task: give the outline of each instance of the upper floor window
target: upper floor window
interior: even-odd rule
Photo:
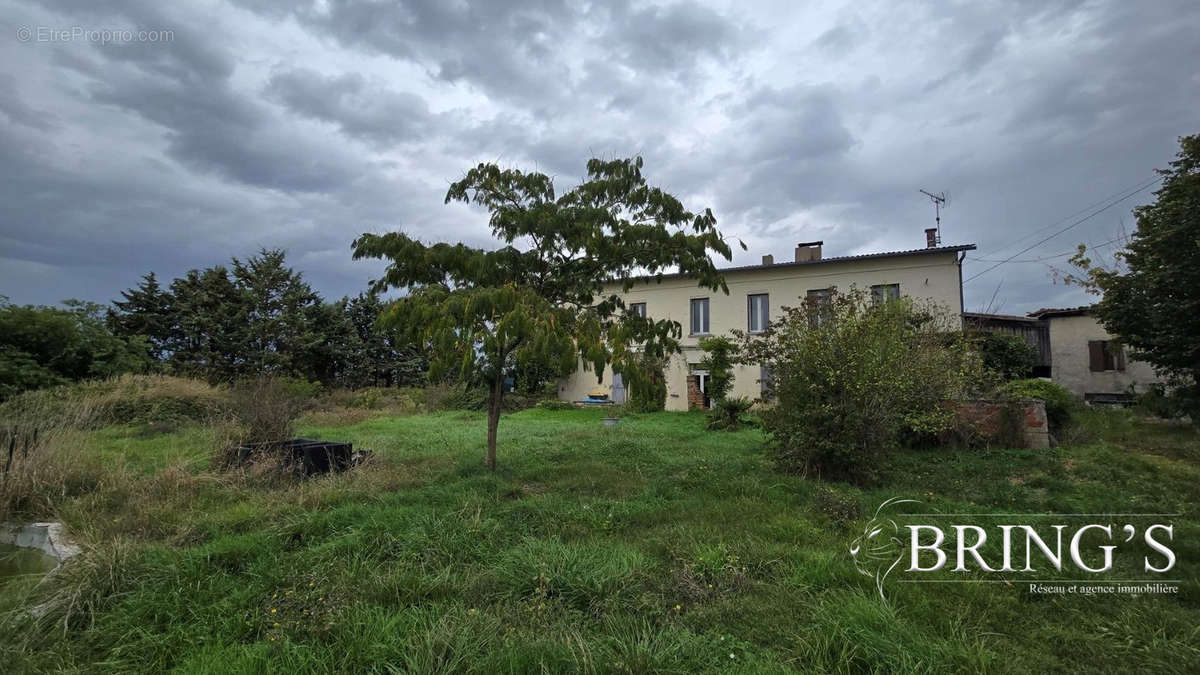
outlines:
[[[690,333],[693,335],[699,335],[708,334],[710,329],[709,298],[696,298],[691,300],[690,320]]]
[[[814,289],[807,291],[806,300],[809,305],[810,312],[809,317],[810,325],[815,327],[824,321],[829,320],[832,316],[832,301],[834,290],[831,286],[830,288]]]
[[[881,284],[871,286],[871,297],[873,305],[878,305],[900,298],[900,288],[899,284]]]
[[[768,294],[752,294],[748,296],[748,331],[752,333],[758,333],[766,330],[769,322],[769,311]]]
[[[631,303],[628,307],[629,313],[644,318],[647,316],[646,309],[646,305],[645,301],[640,303]]]
[[[1091,372],[1113,371],[1124,371],[1126,366],[1123,347],[1115,341],[1101,340],[1088,341],[1089,355],[1089,368]]]

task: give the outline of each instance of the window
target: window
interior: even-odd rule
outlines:
[[[873,305],[878,305],[900,298],[900,289],[899,284],[881,284],[871,286],[871,297]]]
[[[1123,347],[1114,341],[1102,340],[1088,341],[1089,361],[1090,372],[1115,371],[1125,371],[1125,357]]]
[[[818,326],[821,322],[829,320],[832,316],[832,312],[831,308],[834,289],[832,288],[814,289],[807,292],[806,300],[812,312],[810,315],[810,326],[814,327]]]
[[[764,364],[760,366],[760,396],[765,400],[769,400],[774,398],[774,385],[773,376],[768,366]]]
[[[631,303],[628,307],[629,313],[644,318],[647,316],[646,311],[646,303],[642,302],[643,303]]]
[[[758,293],[758,294],[746,296],[746,329],[752,333],[761,333],[767,329],[767,324],[771,321],[771,317],[766,293]]]
[[[691,314],[690,333],[693,335],[704,335],[709,333],[710,324],[709,309],[709,298],[697,298],[691,300]]]

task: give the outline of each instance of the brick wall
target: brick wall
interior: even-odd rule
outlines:
[[[688,375],[686,380],[687,382],[687,396],[688,410],[704,409],[704,395],[700,388],[699,375]]]
[[[988,444],[1000,444],[1031,448],[1049,448],[1049,435],[1048,424],[1043,401],[1030,399],[1022,401],[975,400],[954,402],[953,406],[960,422],[960,427],[970,428],[972,437]]]

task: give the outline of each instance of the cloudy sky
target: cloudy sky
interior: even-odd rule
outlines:
[[[1178,136],[1200,131],[1200,6],[1193,0],[1062,2],[620,2],[424,0],[420,2],[76,0],[0,2],[0,293],[19,303],[54,303],[69,296],[106,302],[150,269],[167,278],[267,247],[285,247],[292,262],[327,298],[356,293],[380,270],[376,263],[350,260],[349,243],[359,232],[403,229],[424,239],[491,245],[484,214],[467,206],[442,204],[447,184],[477,162],[491,161],[555,175],[561,190],[580,180],[587,158],[643,155],[646,175],[694,209],[712,206],[723,231],[748,243],[734,262],[753,263],[765,252],[786,258],[797,241],[824,239],[826,256],[921,247],[934,210],[918,189],[950,193],[942,240],[979,245],[966,269],[968,308],[1016,312],[1087,300],[1079,291],[1054,284],[1053,269],[1077,243],[1107,244],[1134,225],[1129,209],[1150,199],[1153,186],[1087,218],[1147,182],[1176,154]],[[103,31],[142,31],[105,43]]]

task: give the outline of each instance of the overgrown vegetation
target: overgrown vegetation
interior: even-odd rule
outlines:
[[[1022,337],[1018,335],[998,332],[984,332],[970,338],[973,348],[979,352],[984,370],[997,376],[1004,381],[1030,378],[1038,361],[1038,351]]]
[[[786,309],[763,336],[747,338],[746,361],[765,364],[772,375],[775,404],[762,412],[764,426],[771,436],[777,463],[783,470],[858,481],[869,481],[880,468],[880,461],[898,448],[903,433],[930,438],[952,427],[954,415],[944,403],[963,396],[979,378],[979,362],[963,340],[948,340],[942,317],[935,308],[916,307],[907,297],[877,305],[864,292],[854,289],[846,293],[836,293],[824,300]]]
[[[1013,381],[1004,384],[1000,389],[1000,393],[1007,398],[1018,399],[1035,399],[1044,401],[1048,424],[1052,434],[1061,435],[1071,424],[1074,416],[1083,404],[1072,393],[1061,386],[1047,380],[1034,378]]]
[[[0,614],[0,656],[7,672],[627,672],[1109,672],[1115,663],[1145,672],[1193,672],[1200,667],[1198,585],[1187,574],[1179,596],[1102,597],[1030,595],[1022,584],[894,584],[882,605],[872,580],[857,574],[845,550],[882,500],[903,495],[941,513],[978,513],[987,527],[998,513],[1094,512],[1178,512],[1173,547],[1182,562],[1200,557],[1200,457],[1192,430],[1144,423],[1121,411],[1085,411],[1080,420],[1095,436],[1091,444],[1046,450],[895,450],[871,490],[777,473],[764,458],[762,432],[708,433],[703,414],[669,413],[626,417],[617,428],[601,428],[602,410],[534,410],[513,414],[501,429],[507,460],[494,474],[479,463],[486,416],[471,410],[374,418],[348,425],[312,426],[316,416],[301,417],[297,433],[352,442],[377,451],[370,464],[340,475],[282,484],[255,484],[209,467],[211,436],[195,426],[147,436],[141,424],[80,431],[64,448],[91,475],[89,488],[55,493],[53,506],[33,504],[27,512],[62,519],[86,552],[26,596],[0,598],[11,611]],[[18,608],[40,605],[37,617]]]

